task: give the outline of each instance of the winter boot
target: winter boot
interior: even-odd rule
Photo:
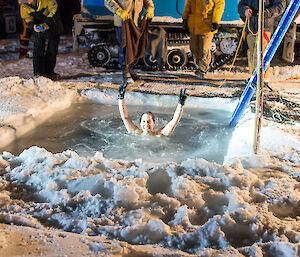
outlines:
[[[59,79],[61,77],[60,74],[54,72],[54,73],[48,76],[48,78],[50,78],[52,80]]]
[[[129,73],[128,69],[123,69],[122,71],[123,79],[123,83],[126,84],[133,84],[134,82],[133,78],[131,76],[130,71]]]
[[[141,78],[142,77],[138,75],[134,72],[132,67],[128,69],[129,71],[129,73],[131,77],[134,81],[140,80]]]
[[[26,58],[30,57],[29,56],[27,52],[27,49],[20,48],[19,53],[19,59]]]
[[[157,69],[158,71],[165,72],[166,70],[165,65],[159,65]]]
[[[196,70],[195,72],[195,76],[196,75],[198,79],[203,79],[205,75],[205,73],[204,73],[200,70]]]

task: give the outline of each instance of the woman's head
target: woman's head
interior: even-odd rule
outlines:
[[[154,115],[150,112],[145,112],[147,113],[143,113],[140,119],[140,123],[142,131],[144,132],[148,132],[153,131],[155,124],[155,120]]]

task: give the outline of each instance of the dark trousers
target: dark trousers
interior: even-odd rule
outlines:
[[[119,49],[118,53],[119,55],[118,59],[119,63],[119,68],[123,68],[124,64],[124,58],[122,44],[122,27],[115,27],[116,35],[119,45]]]
[[[34,32],[34,42],[33,59],[33,63],[34,75],[38,75],[47,77],[52,75],[54,74],[54,70],[56,63],[56,57],[58,52],[59,36],[60,35],[55,35],[55,36],[47,34],[48,33],[40,33]],[[46,48],[46,44],[47,42],[47,46]]]

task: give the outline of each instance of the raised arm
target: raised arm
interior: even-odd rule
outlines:
[[[186,90],[187,89],[182,90],[182,88],[179,95],[179,102],[176,109],[172,119],[166,126],[161,129],[161,134],[165,136],[169,136],[172,134],[181,118],[183,111],[183,106],[187,97]]]
[[[134,124],[130,118],[129,119],[128,114],[124,98],[126,86],[122,85],[119,88],[118,102],[119,106],[119,111],[124,124],[128,132],[133,132],[139,134],[141,134],[141,130],[136,126]]]

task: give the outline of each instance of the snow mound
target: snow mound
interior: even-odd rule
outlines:
[[[105,236],[133,244],[158,244],[167,248],[201,256],[208,256],[214,253],[231,254],[239,256],[238,252],[258,256],[263,252],[273,256],[297,256],[299,250],[297,246],[300,242],[299,210],[300,206],[299,183],[296,178],[300,177],[299,161],[299,152],[280,154],[264,158],[246,157],[238,159],[228,167],[208,162],[203,159],[189,159],[180,163],[156,164],[107,159],[100,152],[91,158],[84,158],[71,151],[53,154],[39,147],[32,147],[18,156],[6,152],[1,156],[2,170],[7,182],[2,184],[0,197],[1,221],[35,227],[50,226],[81,234]],[[103,246],[96,244],[89,246],[97,249]],[[285,163],[279,162],[280,158],[285,158]]]
[[[19,77],[0,78],[0,98],[1,102],[0,107],[0,118],[1,122],[0,127],[0,147],[7,145],[15,139],[21,136],[46,120],[51,116],[59,111],[64,109],[71,105],[71,102],[74,101],[75,93],[64,87],[59,83],[43,77],[40,77],[36,79],[23,79]]]

